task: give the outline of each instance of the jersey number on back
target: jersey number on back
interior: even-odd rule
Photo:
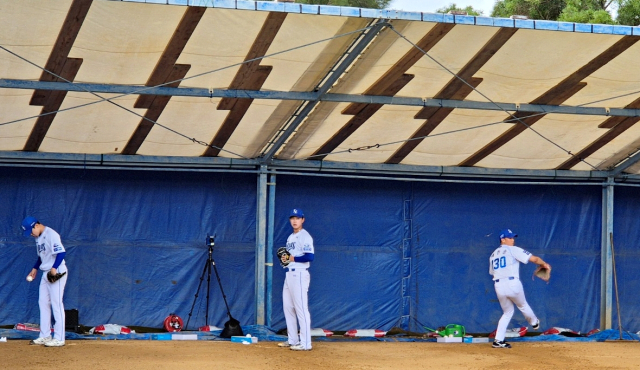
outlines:
[[[493,266],[493,269],[496,270],[496,269],[506,267],[506,259],[503,255],[502,257],[494,259],[492,262]]]

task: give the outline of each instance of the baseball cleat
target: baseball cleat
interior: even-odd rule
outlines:
[[[295,345],[290,347],[290,350],[299,351],[309,351],[312,349],[310,348],[304,348],[300,343],[299,345]]]
[[[60,347],[65,345],[65,343],[64,341],[60,341],[54,338],[45,343],[44,345],[47,347]]]
[[[534,330],[538,330],[539,328],[540,322],[539,320],[534,324],[533,323],[532,327]]]
[[[43,338],[38,338],[30,341],[29,344],[32,345],[43,345],[47,343],[47,342],[51,340],[51,337],[47,337]]]
[[[288,343],[288,341],[285,341],[277,344],[279,345],[277,346],[282,347],[291,347],[291,344]]]
[[[511,348],[511,345],[503,341],[497,341],[497,340],[493,342],[492,347],[495,348]]]

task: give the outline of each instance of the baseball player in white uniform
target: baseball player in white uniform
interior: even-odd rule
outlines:
[[[48,347],[59,347],[65,345],[65,315],[63,301],[64,291],[67,279],[67,268],[64,258],[66,253],[58,233],[52,229],[38,222],[36,218],[29,216],[22,221],[23,236],[33,236],[36,240],[38,258],[31,272],[26,279],[30,281],[35,279],[38,269],[44,272],[39,283],[40,335],[38,339],[32,340],[30,344],[44,345]],[[66,273],[60,279],[52,283],[47,278],[47,274],[50,270],[53,275],[57,273]],[[51,335],[51,318],[52,310],[55,321],[53,339]]]
[[[511,345],[504,341],[507,327],[513,315],[514,311],[513,305],[514,303],[523,314],[534,330],[538,330],[540,322],[526,300],[522,284],[519,278],[519,271],[520,263],[526,264],[529,262],[544,266],[550,270],[550,266],[540,258],[521,248],[514,246],[516,234],[509,229],[506,229],[501,232],[500,237],[501,245],[491,254],[489,272],[493,278],[496,293],[502,309],[503,314],[498,324],[494,341],[492,345],[495,348],[511,348]]]
[[[288,340],[278,345],[282,347],[288,347],[292,350],[305,351],[312,349],[311,336],[311,320],[308,305],[308,292],[310,281],[310,276],[309,272],[310,262],[314,260],[314,251],[313,240],[309,233],[303,229],[304,217],[303,211],[299,209],[292,209],[289,218],[293,231],[287,240],[286,248],[290,255],[288,259],[289,263],[285,269],[286,275],[283,290],[283,308],[287,326]],[[287,255],[283,255],[283,262],[286,262]],[[298,323],[300,328],[300,333],[298,336]]]

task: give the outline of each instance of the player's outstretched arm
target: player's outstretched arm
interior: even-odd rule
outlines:
[[[542,258],[532,255],[529,259],[529,261],[534,263],[545,268],[549,270],[551,270],[551,266],[542,259]]]

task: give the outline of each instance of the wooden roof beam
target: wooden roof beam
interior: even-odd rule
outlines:
[[[270,12],[265,21],[252,46],[245,57],[245,61],[251,61],[241,65],[230,85],[228,89],[251,90],[260,90],[272,70],[272,66],[268,66],[260,65],[263,56],[265,56],[285,20],[287,13],[282,13]],[[203,154],[203,156],[218,156],[221,150],[226,144],[248,110],[253,100],[254,99],[222,98],[216,109],[230,111],[208,147]]]
[[[48,82],[73,81],[79,70],[83,59],[75,58],[68,58],[69,54],[92,3],[92,0],[73,0],[53,47],[39,80]],[[55,111],[59,110],[66,95],[67,91],[34,90],[29,105],[43,106],[41,114],[50,114],[38,117],[22,150],[37,152],[45,137],[56,115]],[[55,76],[63,77],[61,79]]]
[[[624,132],[640,121],[640,117],[610,117],[598,126],[600,128],[609,128],[609,130],[597,139],[557,167],[556,169],[563,170],[568,170],[578,164],[581,160],[585,159],[603,147]],[[640,108],[640,97],[624,107],[626,108]],[[632,164],[628,162],[625,168],[629,167]]]
[[[559,83],[532,101],[530,104],[536,104],[559,105],[571,97],[583,88],[587,84],[581,81],[614,59],[623,52],[632,46],[638,41],[638,37],[627,36],[623,36],[620,40]],[[461,166],[473,166],[486,157],[491,154],[517,136],[540,119],[545,115],[536,115],[538,116],[522,119],[526,126],[520,122],[516,122],[511,128],[459,164]],[[531,115],[531,112],[517,112],[514,117],[522,117]],[[511,119],[511,116],[505,119]]]
[[[201,7],[188,7],[149,77],[145,86],[154,86],[163,85],[167,87],[178,87],[189,70],[191,66],[183,64],[175,64],[207,8]],[[121,152],[125,155],[132,155],[136,154],[170,100],[172,96],[144,95],[139,95],[134,104],[134,108],[147,108],[146,112]]]
[[[171,38],[148,79],[145,85],[149,87],[162,85],[173,80],[168,76],[173,73],[174,66],[198,24],[205,12],[207,8],[203,7],[188,7],[175,30]],[[135,101],[134,108],[151,108],[152,103],[156,96],[154,95],[140,95]],[[172,85],[173,88],[178,85]]]
[[[473,91],[472,87],[475,88],[482,82],[482,78],[474,78],[473,75],[478,72],[503,45],[517,32],[517,28],[501,28],[496,33],[474,56],[434,97],[434,99],[446,99],[463,100]],[[398,164],[403,160],[454,110],[450,108],[424,107],[413,117],[416,119],[426,119],[422,126],[417,129],[408,141],[401,145],[385,163],[390,164]],[[462,81],[468,82],[468,85]]]

